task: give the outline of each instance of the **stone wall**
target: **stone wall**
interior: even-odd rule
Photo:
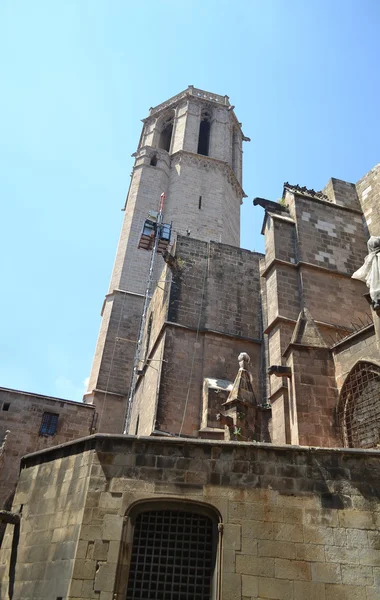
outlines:
[[[346,273],[350,275],[361,266],[366,252],[366,237],[363,229],[360,209],[350,209],[322,200],[294,195],[294,203],[289,202],[290,214],[297,221],[298,244],[298,260]]]
[[[92,431],[95,412],[93,407],[79,403],[10,389],[0,388],[0,445],[4,438],[6,431],[9,431],[5,441],[0,472],[0,507],[2,507],[7,498],[14,490],[19,473],[21,456],[33,452],[89,435]],[[59,415],[56,434],[51,436],[40,435],[40,428],[44,412],[55,414]]]
[[[5,600],[10,597],[13,589],[13,599],[69,598],[69,589],[77,569],[76,562],[80,555],[79,537],[82,526],[93,456],[92,451],[88,452],[82,447],[80,452],[58,453],[56,460],[38,460],[31,469],[22,469],[13,506],[13,511],[22,513],[18,545],[14,538],[16,526],[7,525],[7,532],[1,548],[0,571],[0,597]],[[93,587],[92,583],[85,589],[83,597],[90,598]]]
[[[174,501],[180,509],[185,500],[190,509],[192,501],[214,509],[221,524],[220,570],[221,600],[253,600],[259,599],[286,600],[377,600],[380,594],[379,558],[380,554],[379,520],[380,516],[380,453],[376,451],[335,450],[229,442],[192,441],[97,435],[89,439],[25,458],[13,509],[18,510],[23,503],[13,599],[65,597],[69,600],[79,599],[118,600],[124,598],[132,538],[128,516],[137,503]],[[9,577],[8,562],[14,527],[9,525],[0,557],[2,591],[5,595]],[[55,561],[39,550],[52,535]],[[69,528],[63,525],[68,498],[73,502],[70,513],[74,522]],[[67,562],[67,567],[61,571],[57,566],[58,560]],[[69,572],[71,577],[70,592],[66,591]],[[56,485],[65,472],[64,483]]]
[[[378,164],[370,171],[358,182],[356,186],[362,209],[368,237],[380,235],[380,213],[379,209],[380,199],[380,164]]]
[[[170,274],[169,269],[164,269],[162,289],[157,287],[148,310],[153,315],[150,342],[152,362],[145,365],[136,392],[130,433],[137,431],[134,425],[139,418],[139,434],[149,434],[155,427],[166,432],[179,433],[184,414],[185,418],[183,433],[197,437],[201,422],[203,381],[206,377],[234,380],[237,372],[237,357],[243,350],[250,355],[255,392],[260,402],[262,378],[261,338],[262,334],[259,280],[259,266],[260,254],[214,242],[207,243],[187,237],[179,236],[173,253],[179,269]],[[160,338],[165,335],[164,343]],[[146,343],[147,332],[144,337]]]
[[[124,219],[107,297],[102,312],[102,321],[92,366],[86,402],[95,404],[101,417],[99,425],[101,431],[120,433],[130,387],[135,350],[142,308],[143,296],[146,290],[151,253],[138,248],[142,228],[149,211],[158,211],[161,193],[165,192],[164,221],[172,224],[172,241],[179,235],[190,235],[196,239],[240,245],[240,206],[244,193],[241,186],[241,156],[242,134],[236,117],[228,105],[212,99],[212,95],[198,97],[189,91],[168,101],[162,109],[154,109],[145,121],[142,134],[137,151],[125,208]],[[209,156],[198,155],[198,141],[201,112],[205,107],[212,115]],[[169,152],[158,148],[159,132],[164,119],[173,115],[173,133]],[[234,143],[239,160],[234,173],[232,163],[233,127],[236,132]],[[154,275],[156,281],[159,277],[163,265],[158,265]]]

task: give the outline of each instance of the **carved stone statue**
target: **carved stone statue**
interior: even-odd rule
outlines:
[[[365,259],[364,263],[351,277],[365,282],[370,291],[370,295],[373,305],[374,310],[380,310],[380,237],[371,236],[367,244],[368,254]]]

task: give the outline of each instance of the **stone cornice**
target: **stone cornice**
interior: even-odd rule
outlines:
[[[189,86],[187,89],[172,97],[155,107],[150,108],[149,116],[143,119],[142,122],[145,123],[156,118],[165,112],[169,108],[174,109],[182,102],[190,100],[203,105],[206,103],[217,109],[225,109],[229,111],[241,131],[243,141],[250,141],[250,139],[244,135],[241,129],[242,123],[238,121],[238,119],[234,111],[234,106],[231,106],[228,96],[223,96],[215,94]]]
[[[27,396],[33,398],[37,398],[43,400],[51,401],[68,404],[74,405],[83,408],[83,407],[94,408],[93,406],[89,405],[79,402],[61,398],[57,397],[48,396],[40,394],[19,390],[15,389],[0,387],[0,392],[5,393],[9,392],[9,393]]]
[[[309,269],[317,270],[339,277],[343,277],[351,279],[351,275],[341,271],[331,269],[311,263],[304,261],[298,261],[297,263],[293,263],[276,258],[273,258],[269,264],[265,266],[260,274],[261,277],[266,277],[269,272],[276,264],[282,266],[294,268],[299,270],[303,267]]]
[[[295,199],[301,199],[307,201],[316,202],[321,204],[325,206],[332,207],[353,213],[361,216],[364,214],[361,210],[334,203],[329,200],[325,200],[321,198],[316,196],[312,196],[308,194],[297,191],[292,190],[287,188],[287,191],[295,196]]]
[[[189,164],[201,164],[207,169],[217,169],[222,170],[239,197],[243,198],[247,197],[231,166],[227,162],[207,156],[197,154],[184,150],[179,150],[179,151],[171,155],[171,159],[172,165],[176,164],[176,161],[188,160]]]

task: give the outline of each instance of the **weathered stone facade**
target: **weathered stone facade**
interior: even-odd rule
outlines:
[[[149,338],[149,349],[145,349],[141,368],[142,372],[133,406],[130,431],[149,436],[153,431],[198,436],[201,427],[200,416],[202,409],[202,392],[204,381],[208,377],[233,381],[237,371],[237,358],[240,352],[247,351],[251,358],[251,370],[255,383],[259,385],[261,368],[261,320],[259,296],[259,264],[261,254],[213,242],[208,243],[190,238],[178,236],[175,248],[175,263],[172,270],[166,265],[160,278],[163,283],[156,290],[150,304],[147,322],[152,326]]]
[[[240,242],[240,206],[244,193],[242,187],[242,142],[244,138],[241,128],[227,97],[207,93],[189,86],[187,90],[151,110],[145,121],[138,147],[125,209],[125,215],[109,290],[102,311],[102,321],[85,402],[96,404],[99,415],[99,427],[102,431],[122,433],[123,429],[139,324],[149,269],[150,253],[138,249],[138,243],[144,221],[150,211],[158,210],[160,194],[165,193],[165,221],[173,224],[174,236],[189,234],[197,240],[222,242],[238,247]],[[206,114],[210,127],[207,147],[198,152],[198,144],[201,123]],[[156,269],[156,280],[161,277]]]
[[[21,457],[26,454],[87,436],[93,432],[95,424],[95,412],[93,407],[75,402],[10,389],[0,388],[0,444],[2,448],[0,452],[0,508],[14,490],[18,479]],[[56,432],[52,434],[41,433],[41,427],[44,414],[57,416]]]
[[[190,511],[198,505],[213,510],[219,525],[219,541],[214,567],[215,586],[213,600],[254,600],[258,599],[375,600],[380,595],[379,539],[380,493],[380,453],[375,451],[314,449],[240,443],[143,438],[98,435],[29,456],[24,459],[13,510],[22,509],[18,544],[14,542],[14,526],[9,524],[1,553],[1,593],[5,598],[8,587],[12,586],[14,600],[30,598],[51,598],[112,600],[125,598],[132,544],[133,514],[136,509],[183,507]],[[10,559],[12,549],[17,559],[14,565]]]
[[[369,235],[380,236],[379,164],[356,184],[332,178],[321,193],[285,182],[281,203],[258,198],[253,201],[264,209],[265,254],[239,249],[239,209],[242,196],[242,131],[227,98],[190,88],[153,109],[144,123],[126,205],[125,217],[110,286],[102,311],[102,321],[88,393],[83,405],[1,389],[14,409],[0,411],[0,459],[3,463],[3,499],[16,479],[19,458],[26,452],[11,513],[0,511],[0,522],[8,523],[0,554],[0,597],[15,600],[55,598],[59,600],[165,600],[160,562],[150,565],[154,551],[147,545],[147,530],[170,541],[167,560],[172,566],[176,543],[186,560],[177,555],[170,597],[180,597],[179,586],[193,586],[181,597],[212,600],[372,600],[380,598],[380,452],[380,317],[370,305],[366,285],[350,276],[363,264]],[[174,221],[173,245],[156,262],[155,283],[149,303],[126,437],[122,434],[127,414],[127,401],[150,255],[137,247],[142,224],[165,190],[165,221]],[[183,534],[154,529],[154,518],[164,514],[202,515],[213,533],[208,556],[213,568],[201,586],[181,575],[196,563],[205,545],[198,529],[192,555],[181,545]],[[54,437],[38,436],[42,412],[59,412],[59,426]],[[139,555],[149,556],[148,565],[137,563]],[[101,433],[75,441],[93,431]],[[1,443],[7,428],[12,433]]]

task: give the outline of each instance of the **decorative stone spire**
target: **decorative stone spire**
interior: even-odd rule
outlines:
[[[241,403],[253,405],[257,405],[255,394],[252,386],[250,372],[249,374],[248,367],[250,363],[250,356],[244,352],[239,355],[238,359],[239,367],[240,367],[236,377],[231,391],[226,401],[223,406],[227,407],[232,403],[239,401]]]
[[[226,401],[221,405],[224,412],[218,415],[219,422],[225,426],[225,439],[241,441],[253,441],[255,437],[254,431],[254,427],[256,420],[256,415],[257,403],[254,391],[252,386],[250,373],[247,369],[250,363],[250,358],[248,354],[244,352],[238,356],[239,369],[232,388]]]

